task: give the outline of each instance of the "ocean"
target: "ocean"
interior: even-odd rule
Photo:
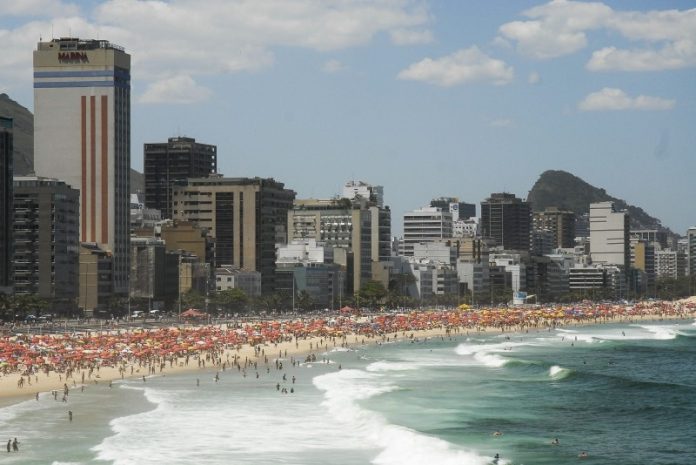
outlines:
[[[455,337],[396,342],[334,350],[318,355],[316,362],[297,364],[283,359],[283,371],[261,366],[247,371],[245,378],[237,369],[220,372],[218,382],[213,371],[204,371],[115,382],[111,389],[105,384],[87,386],[83,393],[74,388],[66,405],[48,395],[0,407],[0,440],[18,437],[20,452],[2,453],[2,464],[110,464],[215,465],[219,464],[480,465],[496,463],[521,465],[572,464],[694,465],[696,454],[696,321],[683,321],[573,327],[516,334],[462,334]],[[68,421],[68,410],[73,411],[73,422]]]

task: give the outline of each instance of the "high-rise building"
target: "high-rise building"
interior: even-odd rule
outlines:
[[[372,263],[388,260],[391,255],[391,213],[389,207],[380,207],[364,198],[351,200],[345,199],[304,199],[295,201],[294,206],[288,217],[288,241],[314,239],[327,249],[334,249],[334,262],[344,267],[347,279],[347,292],[352,292],[360,289],[364,283],[373,278]]]
[[[622,266],[627,273],[630,263],[629,215],[624,211],[616,211],[613,202],[590,203],[590,252],[591,260],[595,264]]]
[[[679,277],[678,272],[678,260],[677,258],[678,254],[676,251],[668,250],[655,250],[655,270],[656,278],[668,278],[675,279]]]
[[[129,257],[129,214],[130,138],[130,56],[120,47],[104,40],[83,40],[76,38],[61,38],[39,43],[34,54],[34,161],[36,173],[41,176],[58,178],[80,191],[80,242],[97,244],[98,248],[110,253],[113,261],[113,292],[124,296],[128,291]]]
[[[11,118],[0,117],[0,293],[11,293],[13,281],[12,265],[13,251],[13,139],[13,122]]]
[[[283,184],[272,179],[250,178],[224,178],[220,176],[213,176],[208,178],[191,178],[175,187],[173,193],[173,216],[175,220],[189,221],[208,230],[215,240],[215,267],[226,265],[234,265],[244,270],[260,272],[262,277],[262,292],[267,293],[273,292],[276,254],[276,245],[287,241],[287,225],[288,211],[292,208],[295,192],[285,188]]]
[[[63,315],[72,315],[76,311],[79,285],[79,191],[56,179],[33,177],[15,177],[14,182],[14,231],[15,239],[14,260],[15,294],[36,294],[49,302],[51,310]]]
[[[554,241],[553,248],[572,248],[575,244],[575,215],[573,212],[560,210],[556,207],[548,207],[542,212],[535,212],[533,215],[533,227],[534,231],[545,230],[551,231],[554,237]]]
[[[167,143],[144,143],[145,207],[159,210],[163,218],[172,219],[172,191],[175,183],[191,178],[207,177],[217,171],[217,146],[199,143],[194,138],[182,137],[169,138]]]
[[[502,193],[493,193],[490,197],[481,203],[481,215],[480,228],[482,238],[493,239],[496,245],[508,250],[529,251],[530,247],[532,218],[530,204],[518,198],[514,194]]]
[[[437,207],[424,207],[424,208],[413,210],[405,213],[403,218],[404,224],[403,249],[402,254],[406,256],[413,256],[414,252],[414,245],[419,243],[430,242],[441,239],[453,237],[453,227],[452,214]]]
[[[688,275],[692,276],[696,275],[696,226],[688,228],[686,236],[687,240],[686,251],[688,267],[687,265]]]
[[[449,211],[453,217],[453,221],[466,220],[476,216],[476,205],[460,201],[457,197],[442,197],[431,200],[430,207],[440,208],[444,211]]]

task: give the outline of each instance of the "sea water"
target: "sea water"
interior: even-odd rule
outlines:
[[[283,371],[259,365],[258,370],[248,369],[245,376],[236,369],[218,373],[204,370],[191,373],[119,381],[110,388],[105,383],[72,390],[68,403],[57,402],[48,394],[0,408],[0,440],[18,437],[21,452],[1,453],[2,463],[13,464],[333,464],[427,465],[436,464],[479,465],[495,463],[494,455],[499,454],[498,464],[577,464],[579,452],[587,452],[586,464],[691,465],[696,461],[696,322],[684,321],[579,327],[517,334],[461,334],[454,337],[409,341],[400,334],[398,342],[333,349],[318,355],[317,362],[296,365],[285,359]],[[73,410],[73,422],[68,420],[67,411]],[[278,387],[294,391],[285,395]]]

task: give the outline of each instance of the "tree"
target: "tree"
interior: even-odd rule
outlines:
[[[181,296],[181,301],[182,309],[194,308],[199,309],[203,308],[205,305],[205,297],[199,292],[194,289],[191,289],[186,293]]]
[[[235,288],[219,291],[215,295],[213,302],[216,306],[222,307],[225,311],[232,312],[238,312],[242,310],[249,301],[249,298],[243,290]]]
[[[301,311],[307,311],[311,309],[313,302],[310,294],[305,290],[301,290],[297,296],[296,300],[296,304],[297,308]]]
[[[387,292],[382,283],[374,280],[371,280],[365,283],[357,294],[357,296],[361,302],[371,308],[374,308],[387,296]]]

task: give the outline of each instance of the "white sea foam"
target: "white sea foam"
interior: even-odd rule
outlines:
[[[398,371],[405,371],[418,369],[421,365],[417,363],[399,362],[393,362],[380,361],[369,364],[365,369],[370,372]]]
[[[514,360],[497,354],[500,353],[512,352],[515,348],[525,346],[532,346],[539,345],[529,342],[515,342],[507,341],[505,342],[486,344],[479,344],[463,343],[458,345],[455,349],[455,353],[459,355],[468,357],[477,364],[481,364],[493,368],[499,368]]]
[[[562,367],[557,365],[555,365],[549,368],[549,376],[553,379],[557,380],[566,378],[571,372],[571,370]]]
[[[38,402],[33,399],[32,400],[28,400],[4,407],[0,408],[0,430],[5,429],[6,425],[11,421],[25,413],[32,412],[32,414],[40,410],[50,408],[51,405],[55,405],[51,402]]]
[[[325,450],[360,449],[360,443],[356,437],[327,416],[322,408],[315,408],[297,393],[287,396],[276,392],[274,387],[266,383],[269,394],[253,381],[224,385],[224,380],[210,389],[180,389],[130,386],[126,388],[141,390],[147,399],[155,404],[154,410],[114,419],[109,423],[113,433],[92,449],[96,454],[96,459],[119,465],[134,465],[145,464],[160,465],[201,463],[201,453],[205,454],[205,463],[243,464],[253,462],[262,457],[273,463],[280,463],[283,457],[309,450]]]
[[[377,373],[370,373],[359,370],[344,370],[339,372],[322,375],[314,378],[314,384],[325,393],[324,404],[335,419],[348,426],[348,430],[353,431],[374,447],[380,450],[371,462],[377,465],[420,465],[424,463],[435,463],[445,465],[482,465],[490,463],[491,458],[479,455],[474,451],[459,449],[446,441],[419,433],[408,428],[388,423],[380,414],[361,408],[357,401],[362,400],[392,391],[397,388]]]
[[[650,333],[654,335],[652,338],[658,340],[671,340],[676,338],[679,333],[677,329],[673,326],[657,325],[642,325],[639,327],[646,330]]]

